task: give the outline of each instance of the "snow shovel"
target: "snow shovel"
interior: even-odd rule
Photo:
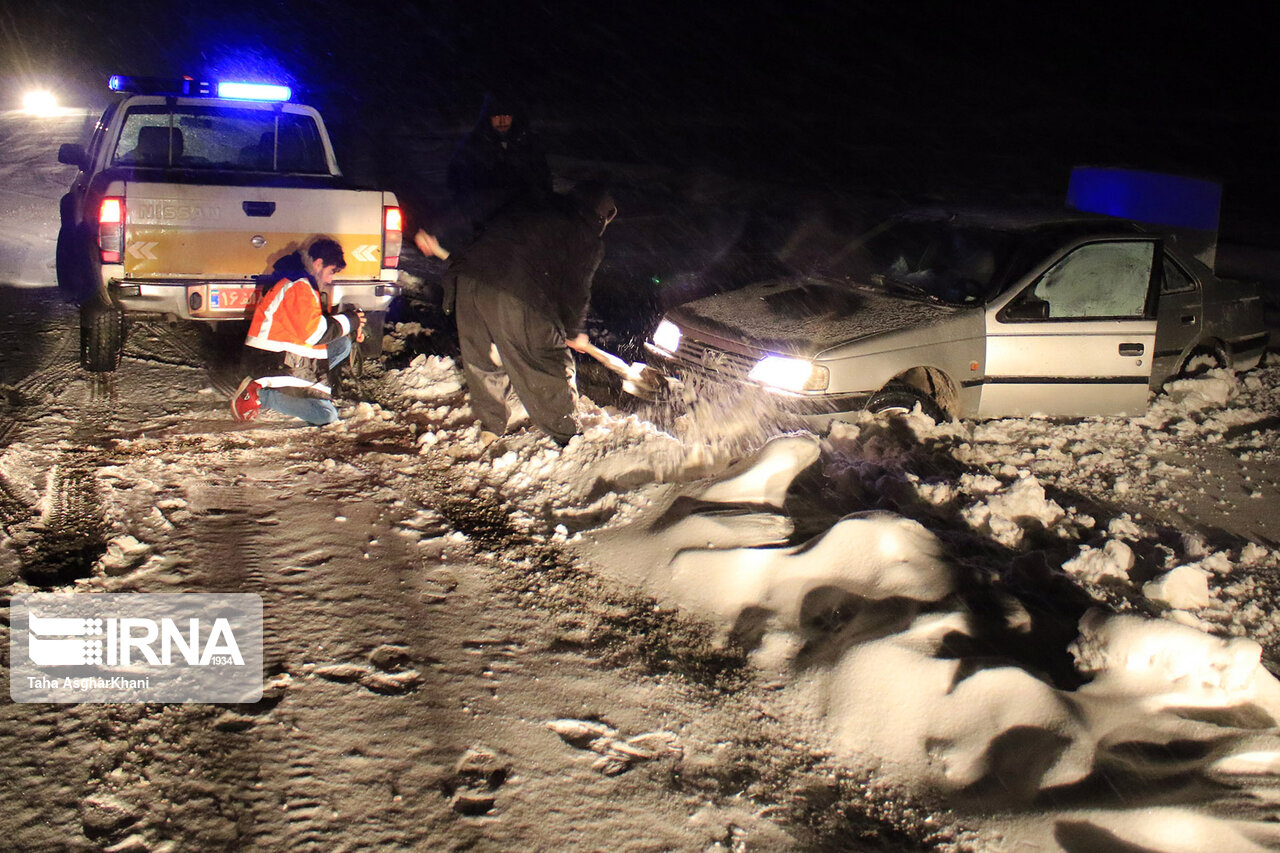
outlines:
[[[583,351],[623,379],[622,388],[625,392],[644,400],[651,401],[656,400],[663,386],[662,376],[658,371],[641,362],[634,362],[629,365],[616,355],[602,350],[587,341]]]

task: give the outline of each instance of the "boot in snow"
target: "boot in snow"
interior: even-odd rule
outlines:
[[[251,377],[245,377],[240,384],[230,400],[230,406],[233,417],[236,421],[247,421],[254,420],[258,417],[261,404],[258,394],[261,385]]]

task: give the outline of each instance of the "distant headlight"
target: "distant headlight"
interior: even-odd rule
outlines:
[[[813,363],[808,360],[778,356],[768,356],[756,363],[747,378],[774,388],[792,392],[825,390],[829,384],[829,372],[827,368]]]
[[[40,115],[45,115],[56,113],[58,109],[57,99],[51,92],[43,90],[29,91],[23,97],[23,108],[25,112]]]
[[[678,326],[668,320],[663,319],[652,334],[653,345],[673,355],[677,350],[681,341],[682,333]]]

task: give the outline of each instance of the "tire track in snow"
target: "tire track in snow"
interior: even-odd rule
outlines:
[[[36,421],[42,412],[36,401],[59,390],[76,374],[78,367],[73,359],[74,341],[78,341],[78,328],[73,326],[63,330],[50,350],[44,354],[40,362],[32,372],[11,387],[6,406],[10,411],[0,416],[0,450],[9,446],[22,423]],[[0,527],[10,533],[11,526],[30,521],[39,509],[28,503],[0,472]]]
[[[206,354],[188,340],[186,335],[192,330],[161,321],[143,320],[134,320],[126,335],[125,354],[132,359],[143,361],[200,368],[206,366],[207,360]]]
[[[33,403],[44,395],[58,390],[78,372],[78,365],[74,358],[75,348],[78,344],[78,327],[73,327],[63,330],[52,349],[47,352],[33,371],[11,387],[6,408],[13,410],[0,417],[0,448],[8,446],[12,434],[20,422],[35,420],[35,415],[32,411]]]
[[[97,454],[89,453],[82,457],[66,456],[49,471],[44,510],[39,520],[28,532],[34,535],[20,552],[21,566],[19,570],[22,577],[35,586],[58,586],[90,575],[94,565],[106,550],[107,536],[101,505],[97,492],[95,472],[101,463]]]

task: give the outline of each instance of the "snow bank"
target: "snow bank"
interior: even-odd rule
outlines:
[[[1134,764],[1129,752],[1144,743],[1157,752],[1173,739],[1201,743],[1208,758],[1180,767],[1213,778],[1229,772],[1269,773],[1280,766],[1280,749],[1233,727],[1232,719],[1280,720],[1280,685],[1260,664],[1260,646],[1252,640],[1219,638],[1175,621],[1092,612],[1081,621],[1079,638],[1069,648],[1085,686],[1067,690],[1022,664],[1012,647],[1004,659],[957,654],[955,649],[982,649],[986,629],[954,601],[955,569],[937,537],[920,523],[885,511],[850,515],[804,545],[782,546],[777,540],[733,545],[732,534],[766,529],[759,521],[738,527],[718,516],[716,507],[750,501],[781,508],[786,484],[815,459],[814,440],[792,436],[777,440],[731,474],[702,486],[685,486],[666,501],[697,500],[696,508],[674,525],[646,523],[633,545],[647,537],[650,568],[638,574],[657,597],[702,614],[752,648],[752,661],[786,684],[792,707],[825,728],[837,753],[855,764],[875,755],[893,774],[986,808],[1026,805],[1056,787],[1081,785],[1118,761]],[[931,506],[954,506],[973,531],[1014,549],[1024,545],[1027,530],[1043,529],[1068,538],[1091,530],[1092,524],[1047,497],[1043,484],[1024,470],[1013,470],[1011,479],[967,473],[954,481],[929,482],[904,477]],[[1063,572],[1083,582],[1129,585],[1138,560],[1131,543],[1145,535],[1131,517],[1120,517],[1107,526],[1107,536],[1063,564]],[[1198,564],[1175,567],[1146,586],[1149,599],[1182,609],[1207,606],[1209,569]],[[1181,713],[1192,706],[1224,712],[1221,721],[1188,723]],[[851,451],[873,431],[842,430],[836,441]],[[1013,608],[1006,629],[1032,631]],[[1207,549],[1200,557],[1226,572],[1221,555]],[[712,542],[692,543],[695,519]],[[888,443],[880,443],[880,464],[895,452]],[[1249,559],[1270,559],[1265,549],[1253,548]]]
[[[685,605],[717,616],[731,625],[746,611],[755,610],[778,616],[784,626],[794,630],[800,629],[802,605],[817,590],[838,590],[863,599],[880,600],[897,597],[932,602],[948,595],[953,587],[949,570],[940,558],[940,547],[935,537],[917,522],[886,514],[847,517],[817,539],[796,548],[747,548],[723,550],[690,549],[680,552],[670,565],[669,593]]]

